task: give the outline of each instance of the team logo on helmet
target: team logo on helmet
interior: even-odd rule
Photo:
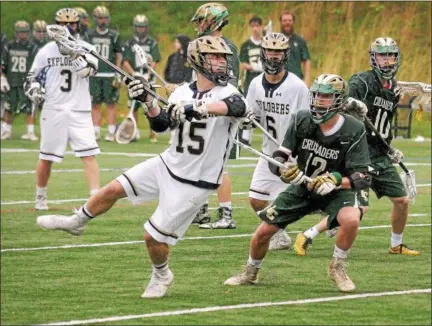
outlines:
[[[205,76],[209,80],[218,85],[223,86],[227,85],[229,78],[229,72],[231,68],[228,63],[228,56],[232,56],[232,52],[226,42],[221,37],[203,36],[189,43],[187,53],[188,61],[193,69]],[[210,59],[208,58],[207,54],[222,54],[225,58],[225,64],[216,66],[212,64]]]
[[[388,80],[392,79],[396,74],[400,65],[400,50],[396,42],[392,38],[386,37],[381,37],[373,41],[369,49],[370,64],[374,71],[381,77]]]
[[[261,43],[260,58],[263,65],[264,70],[267,74],[276,75],[282,71],[287,60],[290,52],[288,40],[286,36],[281,33],[272,33],[265,36]]]
[[[229,14],[227,8],[223,5],[219,3],[206,3],[198,8],[191,21],[194,25],[194,29],[199,36],[207,35],[216,30],[228,24],[228,16]]]
[[[314,80],[313,84],[310,89],[309,95],[310,107],[310,111],[313,121],[318,124],[324,123],[334,116],[338,112],[344,109],[348,98],[348,87],[346,81],[338,75],[332,74],[322,74]]]

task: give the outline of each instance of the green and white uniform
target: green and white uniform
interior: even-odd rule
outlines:
[[[90,90],[92,98],[92,103],[95,104],[105,103],[110,104],[117,103],[119,96],[119,89],[112,86],[115,75],[115,72],[106,63],[99,61],[98,73],[94,76],[90,78]],[[96,29],[92,29],[87,32],[89,42],[95,46],[97,52],[104,58],[115,64],[116,62],[116,53],[122,53],[122,49],[118,32],[108,29],[103,33],[99,33]]]
[[[32,63],[37,52],[37,47],[32,41],[27,41],[23,43],[13,40],[8,43],[6,49],[4,56],[5,70],[10,87],[7,100],[9,104],[6,110],[13,112],[23,112],[31,115],[31,101],[25,96],[23,86]]]
[[[309,112],[300,110],[295,116],[294,123],[290,125],[285,136],[282,146],[291,151],[293,157],[297,156],[298,167],[309,177],[313,178],[326,172],[339,172],[344,178],[355,172],[366,173],[370,162],[364,124],[349,115],[341,114],[338,121],[331,131],[325,134],[320,130],[319,125],[314,123]],[[338,212],[344,207],[359,207],[359,196],[366,196],[368,192],[358,192],[351,190],[336,190],[323,197],[308,190],[305,184],[301,185],[290,185],[277,197],[273,203],[259,214],[260,218],[268,224],[274,224],[282,228],[318,210],[322,211],[328,215],[328,227],[333,228],[338,226],[337,217]],[[363,202],[368,200],[364,197]]]
[[[367,71],[355,74],[350,78],[349,85],[349,95],[354,98],[364,102],[368,108],[368,117],[379,132],[383,139],[390,144],[393,138],[392,129],[392,124],[393,118],[396,114],[400,96],[394,79],[390,80],[390,89],[383,87],[377,74],[372,70]],[[372,174],[372,183],[371,187],[379,198],[385,196],[393,198],[402,197],[406,196],[406,191],[399,174],[387,154],[387,150],[378,137],[366,126],[367,138],[371,158],[372,166],[375,171]]]
[[[252,37],[242,44],[240,51],[240,62],[249,64],[256,63],[260,62],[260,47],[261,41],[255,42]],[[246,96],[251,82],[253,78],[257,77],[261,72],[257,71],[245,71],[244,92]]]

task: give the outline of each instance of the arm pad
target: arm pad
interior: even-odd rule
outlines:
[[[158,116],[154,117],[150,117],[146,114],[147,117],[149,121],[150,127],[152,130],[158,133],[162,133],[168,130],[172,130],[178,127],[179,123],[179,122],[172,119],[166,111],[161,109],[160,113]]]
[[[273,153],[272,157],[276,160],[282,163],[285,163],[287,160],[288,162],[289,156],[285,152],[278,150],[277,150]],[[279,167],[269,162],[268,165],[270,171],[275,175],[279,177],[280,176]]]
[[[227,105],[228,109],[226,116],[239,117],[244,117],[246,112],[246,105],[245,101],[240,94],[238,94],[234,93],[228,97],[221,100]]]
[[[371,184],[372,179],[371,179],[370,175],[361,173],[359,172],[355,172],[349,176],[348,175],[349,182],[350,180],[351,189],[356,190],[363,190],[368,188],[372,185]]]

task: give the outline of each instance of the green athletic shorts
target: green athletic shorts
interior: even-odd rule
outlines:
[[[7,95],[7,99],[8,105],[4,107],[8,111],[12,113],[16,113],[20,112],[29,115],[31,114],[31,110],[32,104],[28,97],[25,94],[23,87],[21,85],[20,87],[16,86],[17,87],[11,87],[11,88]]]
[[[398,172],[396,168],[392,163],[390,158],[386,155],[373,158],[371,158],[372,166],[374,170],[372,174],[372,181],[371,188],[375,193],[378,198],[380,198],[384,196],[392,198],[405,197],[406,195],[406,190]]]
[[[90,92],[92,100],[92,104],[99,104],[103,103],[110,104],[114,104],[118,102],[119,98],[119,89],[112,86],[112,84],[114,77],[110,78],[111,77],[90,77]]]
[[[298,186],[290,185],[282,192],[278,196],[272,204],[262,211],[258,213],[259,217],[266,223],[276,225],[283,229],[288,225],[293,223],[301,219],[305,216],[321,211],[323,215],[328,215],[328,225],[329,229],[339,226],[337,216],[340,210],[344,207],[356,207],[360,206],[359,198],[360,194],[354,191],[348,190],[341,190],[335,191],[325,196],[314,194],[307,190],[306,186],[302,185]],[[362,201],[367,204],[366,198]]]

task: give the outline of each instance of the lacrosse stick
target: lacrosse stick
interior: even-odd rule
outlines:
[[[51,38],[68,52],[69,55],[83,55],[89,53],[108,65],[111,68],[130,81],[134,81],[134,78],[126,72],[112,63],[108,60],[102,57],[96,50],[94,46],[84,41],[73,38],[68,31],[67,27],[59,25],[47,25],[47,35]],[[152,96],[165,105],[168,105],[168,101],[154,92],[153,90],[148,87],[144,86],[145,91]]]
[[[411,97],[415,97],[414,101],[410,104],[412,109],[418,109],[427,111],[431,113],[431,85],[419,82],[411,82],[397,81],[397,85],[404,96],[405,94]]]
[[[272,20],[269,20],[268,24],[264,27],[264,36],[266,36],[272,33]]]
[[[239,146],[246,149],[256,155],[273,164],[279,167],[279,168],[286,169],[290,167],[288,164],[288,166],[263,153],[249,146],[242,143],[234,138],[233,139],[234,143],[235,143]],[[306,176],[305,177],[305,181],[309,183],[313,180],[312,179]],[[294,165],[296,164],[291,164]]]
[[[138,60],[137,65],[140,66],[144,67],[151,71],[159,80],[163,85],[165,87],[169,84],[148,64],[148,61],[146,53],[142,48],[142,47],[135,43],[132,47],[137,55]]]
[[[251,119],[252,124],[261,130],[271,141],[279,147],[281,144],[265,129],[259,122],[254,119]]]
[[[409,170],[404,164],[403,162],[398,162],[399,165],[403,171],[401,174],[401,177],[406,187],[408,193],[408,197],[413,201],[417,194],[416,185],[415,173],[413,170]],[[366,125],[371,129],[382,143],[386,149],[389,153],[393,153],[394,149],[384,140],[369,118],[366,117],[365,120]]]

